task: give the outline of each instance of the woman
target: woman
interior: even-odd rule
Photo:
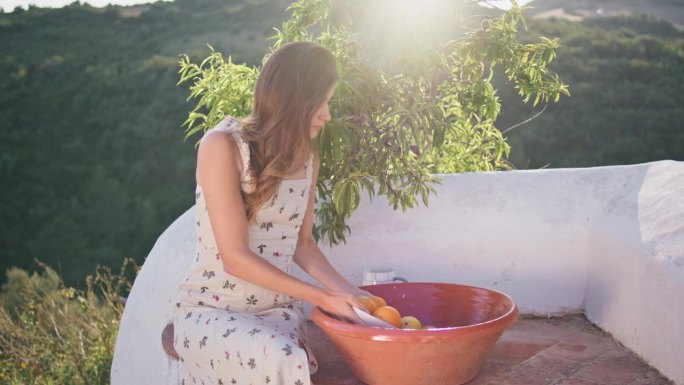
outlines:
[[[179,289],[174,346],[181,358],[184,384],[308,384],[317,364],[299,336],[304,318],[300,299],[340,317],[356,321],[352,306],[361,307],[355,296],[365,293],[347,281],[332,267],[312,238],[315,189],[320,162],[313,152],[312,141],[330,118],[328,105],[337,77],[334,58],[327,49],[305,42],[296,42],[284,46],[273,53],[264,66],[256,83],[254,108],[251,116],[241,121],[228,117],[202,138],[198,149],[196,181],[197,256]],[[293,261],[321,284],[322,288],[304,282],[290,275]]]

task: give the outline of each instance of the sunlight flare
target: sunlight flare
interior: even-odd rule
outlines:
[[[391,38],[414,37],[429,36],[442,29],[446,21],[444,16],[448,16],[453,8],[447,0],[426,0],[422,1],[410,0],[380,0],[372,3],[370,14],[371,22],[378,26],[382,26],[384,31],[391,31],[391,35],[386,37]]]

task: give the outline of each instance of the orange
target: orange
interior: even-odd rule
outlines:
[[[365,308],[369,314],[372,314],[377,308],[377,306],[375,302],[369,297],[364,295],[361,295],[357,297],[357,299]]]
[[[415,317],[411,316],[405,316],[401,318],[402,327],[401,325],[402,330],[403,329],[421,329],[422,326],[420,321]]]
[[[401,328],[402,324],[401,320],[401,316],[398,310],[393,307],[389,306],[381,306],[376,309],[372,314],[373,316],[382,320],[398,328]]]
[[[372,295],[371,298],[374,303],[375,303],[377,308],[384,306],[388,306],[387,305],[386,301],[382,298],[378,296]]]

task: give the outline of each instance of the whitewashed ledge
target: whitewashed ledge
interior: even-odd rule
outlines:
[[[350,221],[352,232],[345,245],[325,250],[336,267],[353,282],[360,283],[362,267],[389,266],[411,281],[464,283],[500,290],[512,296],[523,313],[549,315],[570,312],[584,312],[587,317],[676,383],[684,384],[684,201],[684,162],[662,161],[646,164],[576,169],[560,169],[444,175],[429,208],[422,207],[404,212],[392,210],[384,199],[363,202]],[[161,348],[160,333],[171,317],[175,287],[194,256],[194,207],[174,222],[158,239],[136,279],[123,315],[111,372],[111,385],[176,384],[176,362],[169,360]]]

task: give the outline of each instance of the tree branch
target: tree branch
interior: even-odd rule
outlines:
[[[544,105],[543,109],[533,116],[524,121],[517,123],[502,131],[501,133],[504,134],[510,131],[515,128],[528,123],[536,118],[543,113],[546,109],[548,105]]]

